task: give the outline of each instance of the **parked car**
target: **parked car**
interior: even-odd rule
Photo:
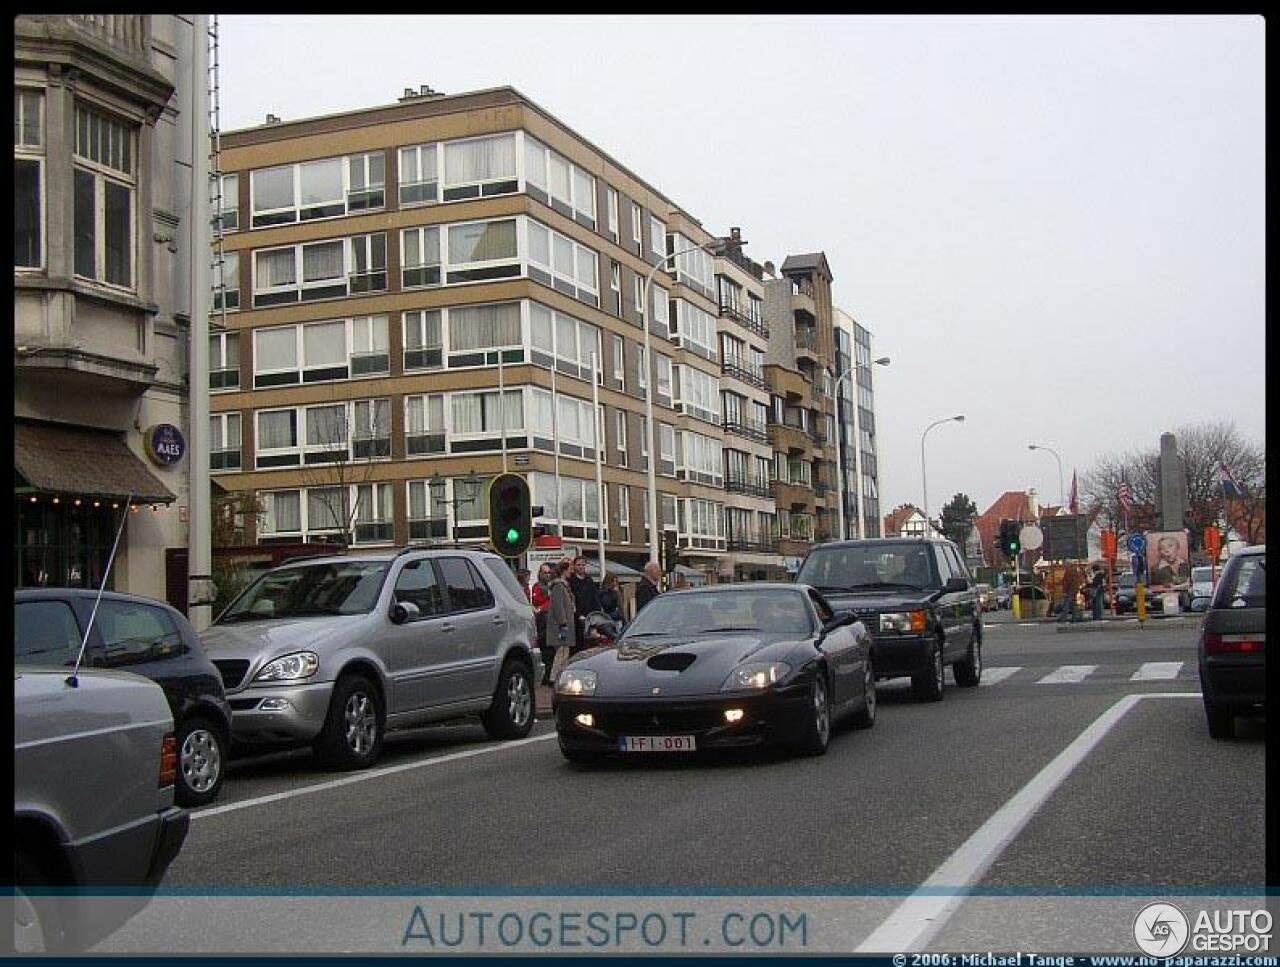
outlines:
[[[963,559],[954,542],[940,539],[890,538],[825,543],[812,549],[801,564],[796,580],[816,588],[835,609],[849,608],[867,626],[875,643],[877,678],[911,676],[913,694],[922,701],[939,701],[944,696],[944,666],[951,665],[956,684],[965,687],[977,686],[981,676],[982,621],[976,592]]]
[[[997,610],[998,604],[996,591],[989,583],[978,583],[973,586],[978,593],[980,606],[983,612]]]
[[[385,731],[477,714],[489,734],[499,739],[527,736],[534,719],[534,668],[540,669],[532,607],[505,561],[494,554],[466,549],[407,548],[380,554],[310,558],[265,571],[201,635],[202,644],[223,677],[231,707],[233,742],[252,747],[310,744],[319,758],[336,769],[368,767],[379,757]]]
[[[1191,585],[1189,609],[1194,612],[1202,612],[1208,609],[1216,582],[1217,576],[1221,574],[1222,569],[1206,565],[1193,567],[1191,571]]]
[[[1204,618],[1198,648],[1198,661],[1201,689],[1210,735],[1217,739],[1233,738],[1237,716],[1266,710],[1266,667],[1269,649],[1266,638],[1265,585],[1266,563],[1265,545],[1236,550],[1227,563]]]
[[[1012,606],[1012,587],[1009,585],[1001,585],[996,588],[995,592],[997,608],[1001,610],[1011,610]]]
[[[571,761],[585,761],[609,754],[628,756],[650,753],[691,753],[772,743],[792,745],[815,755],[826,752],[834,720],[849,715],[860,728],[874,725],[876,701],[872,643],[864,625],[850,612],[837,612],[813,588],[794,584],[752,583],[666,593],[648,603],[613,647],[583,651],[556,678],[553,707],[561,753]]]
[[[18,953],[81,950],[107,937],[146,905],[152,891],[180,850],[189,825],[189,813],[173,804],[177,757],[172,715],[165,694],[155,682],[124,672],[81,668],[72,686],[68,681],[70,670],[16,664],[14,678],[14,773],[15,849],[14,944]],[[111,896],[79,895],[67,888],[90,890],[110,887]]]
[[[1136,613],[1136,576],[1129,572],[1114,575],[1115,589],[1115,610],[1117,614]]]
[[[193,629],[182,614],[165,603],[137,595],[104,592],[98,605],[84,655],[85,667],[124,669],[151,679],[162,687],[175,722],[179,759],[176,796],[179,805],[196,806],[213,802],[222,786],[230,738],[231,715],[220,674],[204,654]],[[84,589],[45,588],[15,591],[15,660],[35,665],[66,667],[74,665],[98,595],[96,591]]]

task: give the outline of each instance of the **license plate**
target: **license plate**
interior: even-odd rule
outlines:
[[[620,751],[627,752],[650,753],[677,752],[691,752],[696,750],[695,737],[691,735],[675,735],[671,736],[624,736],[619,738],[619,745]]]

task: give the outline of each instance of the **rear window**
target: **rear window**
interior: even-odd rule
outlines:
[[[1217,590],[1214,600],[1214,608],[1265,607],[1265,556],[1259,554],[1241,555],[1229,563]]]
[[[62,601],[28,601],[17,604],[15,611],[15,662],[47,666],[74,665],[80,649],[82,632],[69,605]]]
[[[527,603],[529,599],[511,570],[504,562],[485,556],[483,563],[487,569],[510,593],[517,601]]]
[[[184,654],[186,650],[181,633],[169,612],[161,608],[132,602],[103,600],[94,619],[104,646],[102,651],[95,654],[93,664],[99,667],[120,667],[162,660]]]

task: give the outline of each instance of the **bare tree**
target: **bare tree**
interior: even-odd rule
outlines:
[[[319,505],[328,525],[338,530],[332,541],[345,547],[349,546],[362,507],[352,492],[370,481],[376,457],[389,456],[389,407],[378,407],[379,400],[350,403],[343,401],[307,408],[305,426],[299,429],[308,445],[303,461],[310,457],[301,474],[309,507]],[[371,409],[357,414],[356,407],[366,404]],[[310,522],[310,529],[315,529],[315,522]]]

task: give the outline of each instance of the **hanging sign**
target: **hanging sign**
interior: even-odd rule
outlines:
[[[174,466],[182,459],[186,450],[185,440],[180,430],[172,424],[162,423],[153,426],[147,430],[145,445],[147,455],[152,461],[161,466]]]

